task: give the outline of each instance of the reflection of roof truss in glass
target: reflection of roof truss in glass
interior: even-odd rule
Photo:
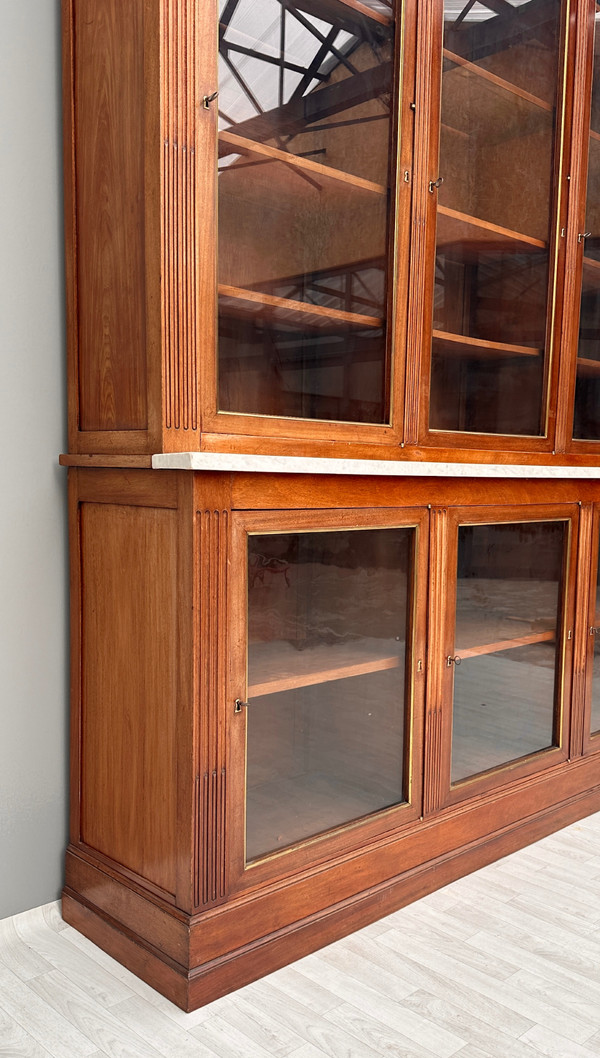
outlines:
[[[382,45],[389,40],[392,4],[385,0],[373,0],[352,6],[339,0],[261,0],[260,5],[251,0],[220,0],[219,74],[219,124],[221,129],[230,129],[248,138],[262,141],[275,140],[278,147],[285,147],[285,139],[314,128],[320,120],[330,120],[342,111],[378,96],[388,88],[390,76],[389,59],[381,60]],[[353,54],[365,44],[375,55],[376,63],[354,65]],[[344,73],[343,91],[338,86],[339,78],[331,75],[340,70]],[[348,124],[359,124],[360,116],[356,114]],[[385,105],[386,117],[390,113],[387,99]]]
[[[471,23],[485,21],[497,15],[505,15],[516,12],[521,7],[531,2],[531,0],[445,0],[444,7],[444,14],[446,21],[452,21],[455,26],[465,21]]]
[[[559,0],[444,0],[445,40],[447,47],[471,61],[477,60],[523,42],[534,40],[554,51],[556,40],[556,28],[560,5]]]

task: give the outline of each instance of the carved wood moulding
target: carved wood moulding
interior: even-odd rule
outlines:
[[[163,154],[161,180],[162,188],[162,323],[164,423],[168,430],[198,430],[198,354],[196,304],[197,279],[196,270],[197,225],[196,180],[197,81],[196,41],[199,30],[196,4],[183,0],[163,0],[161,44],[161,109]]]

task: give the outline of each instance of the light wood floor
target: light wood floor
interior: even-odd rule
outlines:
[[[451,1058],[536,1058],[597,1058],[600,1054],[600,813],[464,879],[315,954],[193,1014],[185,1015],[63,923],[55,903],[0,922],[0,1055],[65,1058],[281,1058]]]

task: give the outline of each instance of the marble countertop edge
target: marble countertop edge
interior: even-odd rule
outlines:
[[[600,479],[600,466],[577,466],[497,464],[376,460],[266,455],[192,452],[160,453],[152,456],[152,468],[157,469],[204,471],[224,471],[260,473],[325,474],[394,477],[438,477],[540,479]]]

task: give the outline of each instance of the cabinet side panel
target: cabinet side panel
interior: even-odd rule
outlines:
[[[143,0],[74,0],[74,78],[75,184],[77,224],[77,274],[79,341],[79,429],[84,431],[145,430],[148,416],[145,347],[145,246],[144,143],[145,118],[144,27]]]
[[[177,512],[170,509],[81,503],[82,648],[81,840],[170,893],[175,893],[176,768],[175,747],[177,655]]]

